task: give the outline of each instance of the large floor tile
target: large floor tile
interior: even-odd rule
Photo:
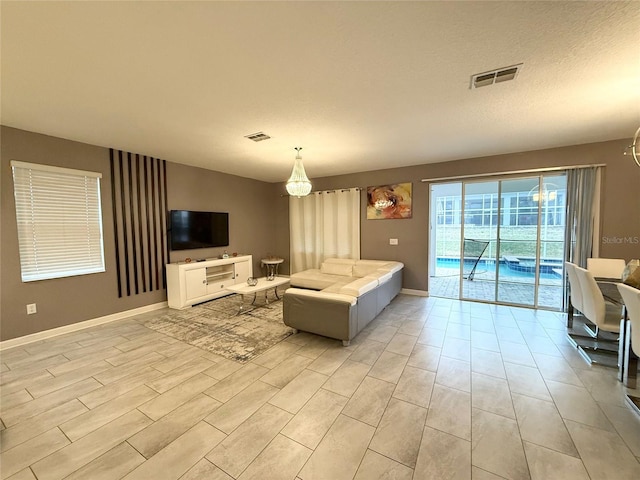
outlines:
[[[216,410],[204,419],[209,423],[225,433],[230,433],[252,415],[269,400],[281,390],[263,382],[257,381],[251,385],[227,402],[218,408],[214,407],[209,411]]]
[[[428,407],[431,398],[431,394],[435,380],[435,373],[417,368],[406,366],[393,394],[394,397],[414,404],[423,407]]]
[[[380,356],[369,372],[369,376],[392,383],[397,383],[408,360],[408,356],[398,354],[387,351],[384,351]]]
[[[525,450],[532,480],[591,480],[581,460],[577,458],[549,449],[530,443],[524,441]]]
[[[205,417],[222,404],[204,394],[198,394],[192,399],[174,410],[127,440],[130,445],[131,445],[146,458],[150,458],[198,423]]]
[[[20,471],[41,459],[59,450],[70,443],[66,437],[58,428],[54,428],[23,443],[2,453],[1,472],[2,478],[6,478]]]
[[[143,385],[94,409],[80,415],[60,425],[60,428],[70,440],[74,441],[82,437],[115,419],[133,410],[144,403],[158,396],[158,393],[148,387]]]
[[[615,431],[613,427],[597,403],[593,399],[589,393],[585,388],[552,381],[547,381],[547,385],[560,414],[566,420],[571,420],[605,430],[611,431]]]
[[[269,371],[260,377],[260,381],[271,385],[280,389],[285,386],[302,372],[313,360],[309,358],[295,354],[293,354],[279,363]]]
[[[430,427],[461,438],[467,440],[471,440],[471,397],[470,393],[442,386],[434,385],[426,423]]]
[[[261,480],[265,479],[274,480],[287,480],[295,477],[307,460],[311,455],[313,451],[290,439],[282,435],[278,435],[271,442],[246,469],[239,478],[239,480]]]
[[[237,478],[272,440],[293,416],[289,413],[270,404],[266,404],[248,419],[209,453],[206,458],[232,477]]]
[[[436,378],[436,382],[437,384],[460,390],[467,392],[471,392],[471,370],[470,363],[442,356],[440,361]]]
[[[414,479],[468,480],[471,476],[471,443],[458,437],[440,431],[429,427],[425,427],[420,447],[414,474]]]
[[[304,370],[300,374],[268,401],[270,403],[287,411],[294,414],[298,412],[304,405],[320,388],[327,380],[328,376],[309,370]]]
[[[523,440],[575,457],[579,456],[574,444],[554,403],[541,400],[530,397],[514,394],[513,400],[521,436]]]
[[[515,419],[515,413],[513,408],[513,404],[508,384],[506,380],[477,373],[472,373],[472,407]]]
[[[640,464],[617,434],[572,421],[567,421],[566,425],[587,470],[592,479],[602,479],[631,480],[640,478]]]
[[[398,332],[390,341],[387,345],[386,351],[406,356],[410,355],[417,340],[417,336],[412,335],[408,335],[403,333]]]
[[[410,467],[415,467],[419,447],[427,414],[427,410],[416,405],[392,398],[382,418],[374,436],[369,446],[370,449]]]
[[[164,393],[147,402],[138,408],[143,413],[153,420],[157,420],[173,410],[209,388],[216,383],[216,380],[204,374],[198,374]]]
[[[441,348],[430,346],[428,345],[416,344],[406,365],[434,372],[437,372],[441,352]]]
[[[473,465],[506,478],[517,480],[530,478],[529,472],[517,423],[515,420],[510,419],[481,410],[473,409],[472,418],[472,461]]]
[[[375,378],[367,376],[356,391],[344,408],[343,413],[348,416],[373,426],[377,426],[382,417],[395,388],[394,384]]]
[[[472,372],[480,373],[486,375],[506,379],[506,375],[501,354],[496,352],[475,348],[471,348],[471,368]]]
[[[44,412],[14,426],[0,431],[0,448],[2,452],[18,445],[28,440],[46,432],[59,425],[88,411],[89,410],[76,399],[73,399],[68,402]]]
[[[294,417],[282,431],[283,434],[308,448],[315,449],[340,413],[349,399],[342,396],[323,389],[320,389]]]
[[[64,480],[83,480],[87,479],[96,480],[110,480],[123,477],[144,462],[145,458],[139,452],[126,442],[123,442],[96,459],[92,461],[69,476]]]
[[[368,449],[353,480],[384,480],[388,479],[401,480],[412,480],[413,476],[413,469],[399,463],[375,452]]]
[[[323,386],[322,388],[347,397],[351,397],[370,370],[372,366],[363,363],[347,360],[335,371]]]
[[[225,438],[224,434],[205,422],[200,422],[165,447],[155,455],[123,478],[127,480],[141,480],[169,478],[174,479],[179,478]]]
[[[505,369],[510,389],[512,393],[530,396],[544,400],[551,401],[551,397],[544,380],[537,368],[505,362]]]
[[[39,480],[58,480],[67,476],[110,450],[150,424],[151,420],[138,411],[134,410],[63,448],[36,463],[31,467]]]
[[[375,431],[373,427],[352,418],[340,415],[332,426],[298,475],[303,480],[352,480],[372,438]]]

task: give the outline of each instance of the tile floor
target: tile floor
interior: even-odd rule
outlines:
[[[588,366],[565,339],[563,316],[555,313],[448,300],[401,295],[345,349],[340,342],[302,333],[290,337],[251,362],[241,365],[147,329],[143,323],[152,313],[1,352],[1,470],[3,479],[241,479],[363,480],[386,479],[640,479],[640,419],[625,405],[623,386],[617,381],[613,370]]]

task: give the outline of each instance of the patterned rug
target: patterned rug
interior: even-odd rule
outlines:
[[[171,310],[145,323],[147,327],[182,341],[232,360],[244,363],[257,356],[293,333],[293,329],[285,325],[282,320],[282,302],[269,300],[270,304],[261,306],[241,315],[236,315],[240,302],[240,295],[231,295],[183,310]],[[245,297],[245,305],[249,301]],[[260,298],[256,302],[264,302]]]

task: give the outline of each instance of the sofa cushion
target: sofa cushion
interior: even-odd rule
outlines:
[[[352,277],[340,277],[340,279],[331,285],[321,290],[324,292],[333,293],[341,293],[340,291],[344,286],[353,282],[354,278]]]
[[[387,271],[391,273],[395,273],[403,269],[404,265],[402,262],[398,262],[394,261],[392,262],[388,262],[384,265],[379,268],[382,270]]]
[[[379,269],[369,276],[376,278],[378,280],[379,284],[382,284],[388,281],[392,278],[393,274],[392,272],[386,271],[382,269]]]
[[[353,276],[358,277],[362,277],[373,274],[380,269],[394,273],[399,270],[404,266],[401,262],[373,260],[357,260],[353,268]]]
[[[348,258],[326,258],[325,260],[324,258],[324,263],[343,264],[354,265],[356,262],[356,260]]]
[[[328,302],[342,302],[347,303],[353,306],[357,304],[357,299],[352,296],[344,294],[321,292],[311,290],[291,288],[285,292],[285,296],[290,296],[295,295],[301,297],[306,297],[312,299],[316,299]]]
[[[321,273],[333,275],[341,275],[351,277],[353,265],[352,264],[334,263],[323,262],[320,269]]]
[[[290,275],[290,283],[292,287],[296,287],[317,290],[322,290],[332,285],[345,279],[344,276],[325,274],[318,269],[310,269]],[[351,277],[347,277],[347,280],[351,280]]]
[[[341,288],[340,287],[339,293],[359,297],[370,291],[374,289],[378,286],[378,280],[373,277],[362,277],[347,284]]]

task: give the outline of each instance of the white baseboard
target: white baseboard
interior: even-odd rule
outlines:
[[[408,289],[402,288],[400,292],[401,293],[409,295],[413,295],[417,296],[428,297],[429,295],[428,291],[412,289]]]
[[[0,351],[6,349],[31,343],[53,337],[72,332],[107,323],[156,310],[164,308],[168,306],[167,301],[141,307],[100,317],[35,333],[12,339],[0,342]]]

